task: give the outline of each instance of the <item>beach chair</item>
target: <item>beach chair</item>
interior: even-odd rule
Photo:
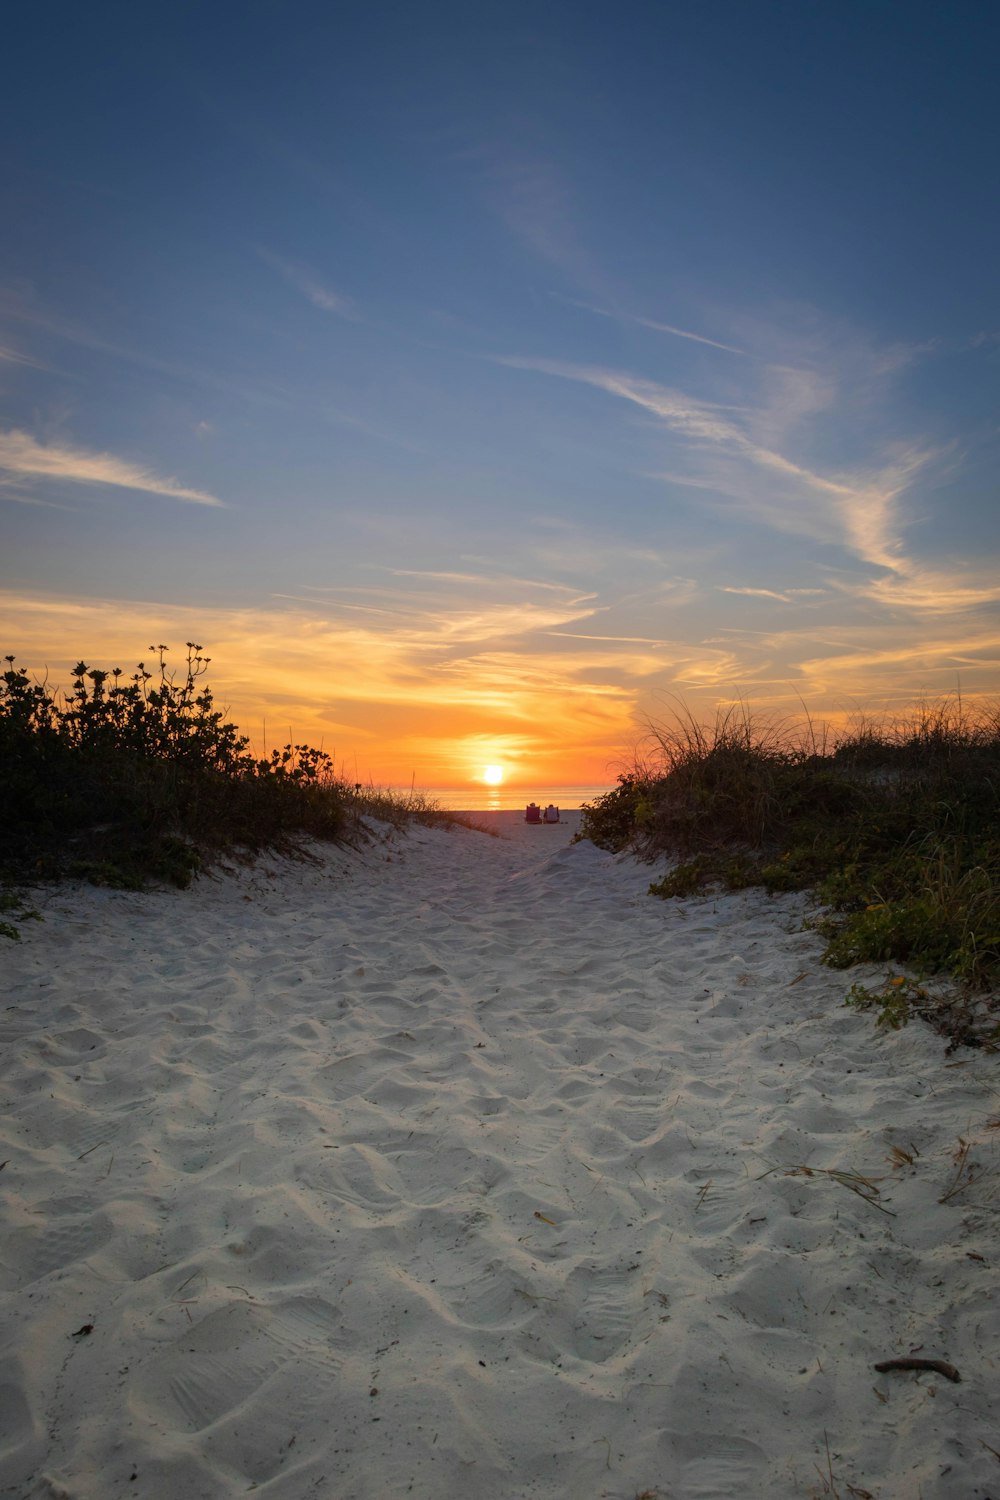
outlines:
[[[537,824],[542,822],[542,809],[533,802],[526,807],[525,818],[525,822]]]
[[[550,803],[545,810],[544,815],[544,822],[549,824],[560,822],[560,815],[559,808]]]

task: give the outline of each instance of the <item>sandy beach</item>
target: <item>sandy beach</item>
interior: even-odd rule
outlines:
[[[645,894],[656,869],[573,840],[579,812],[548,828],[507,812],[476,815],[502,836],[461,829],[380,830],[365,848],[319,850],[316,863],[271,859],[201,878],[191,890],[127,893],[68,886],[36,894],[44,918],[2,949],[0,1494],[23,1500],[215,1500],[249,1493],[289,1500],[466,1500],[856,1496],[895,1500],[982,1500],[1000,1495],[1000,1430],[997,1425],[1000,1087],[995,1056],[946,1045],[920,1024],[886,1035],[841,1003],[850,984],[885,972],[824,969],[804,899],[751,891],[662,903]],[[876,1371],[875,1364],[909,1355],[943,1363],[942,1369]]]

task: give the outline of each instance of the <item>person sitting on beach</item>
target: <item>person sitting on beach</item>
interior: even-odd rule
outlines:
[[[527,806],[525,816],[525,821],[529,823],[539,823],[542,819],[542,813],[541,809],[536,803],[532,802]]]
[[[545,823],[559,823],[560,819],[560,815],[559,808],[550,803],[545,810],[544,819]]]

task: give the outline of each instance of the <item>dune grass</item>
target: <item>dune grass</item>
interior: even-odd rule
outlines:
[[[653,731],[646,755],[612,792],[585,809],[581,833],[606,848],[631,849],[648,858],[670,855],[677,863],[650,890],[661,897],[684,896],[714,884],[732,888],[759,885],[773,892],[811,889],[824,910],[815,924],[826,940],[825,962],[844,968],[861,961],[905,964],[918,975],[945,974],[982,991],[996,986],[1000,975],[1000,709],[969,711],[956,699],[919,707],[904,719],[860,720],[839,736],[756,718],[746,709],[729,710],[706,729],[689,716]],[[888,989],[889,1024],[899,1024],[911,989]],[[878,1002],[862,990],[851,1003]]]
[[[440,823],[454,820],[418,794],[403,797],[339,777],[329,755],[308,746],[289,744],[265,757],[254,757],[247,740],[216,705],[205,675],[210,660],[193,641],[178,673],[171,672],[164,646],[152,647],[154,666],[140,663],[131,677],[77,663],[67,695],[32,680],[10,655],[0,679],[0,880],[7,889],[0,909],[22,920],[28,910],[13,889],[28,882],[70,876],[133,889],[158,880],[186,888],[197,871],[224,854],[300,849],[307,838],[345,842],[363,836],[364,818],[376,818],[400,827],[414,821]],[[14,921],[0,924],[1,935],[16,936]]]

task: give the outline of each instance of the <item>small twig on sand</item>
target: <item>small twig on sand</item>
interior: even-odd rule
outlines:
[[[604,1443],[607,1447],[606,1469],[611,1470],[611,1446],[610,1439],[604,1435],[593,1440],[594,1444]]]
[[[175,1291],[171,1295],[175,1300],[179,1295],[200,1273],[200,1269],[195,1269]]]
[[[935,1371],[956,1384],[961,1382],[961,1376],[954,1366],[945,1361],[915,1357],[902,1357],[879,1362],[873,1366],[880,1373],[896,1370],[911,1371]]]
[[[829,1494],[835,1500],[839,1500],[839,1492],[836,1487],[832,1467],[832,1463],[827,1432],[824,1428],[824,1440],[827,1462],[827,1473],[825,1477],[817,1464],[816,1467],[817,1471],[823,1484],[824,1493]]]
[[[954,1157],[955,1173],[951,1183],[945,1192],[938,1200],[942,1204],[948,1201],[964,1188],[971,1185],[976,1179],[974,1175],[977,1164],[968,1162],[972,1144],[959,1136],[958,1145]]]
[[[81,1161],[108,1142],[100,1141],[98,1143],[79,1155],[76,1160]]]

